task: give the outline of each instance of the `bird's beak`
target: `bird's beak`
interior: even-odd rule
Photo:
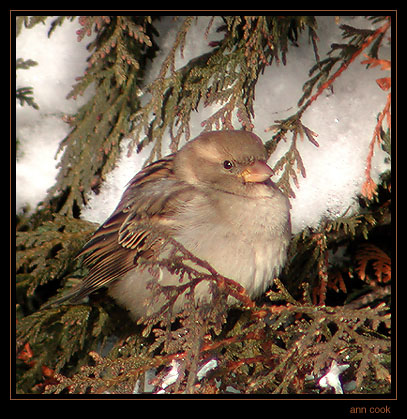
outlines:
[[[268,179],[274,174],[272,169],[263,161],[255,161],[254,163],[246,167],[241,174],[245,182],[257,183],[266,181]]]

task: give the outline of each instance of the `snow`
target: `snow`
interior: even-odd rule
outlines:
[[[69,125],[62,120],[64,115],[74,113],[91,95],[90,91],[75,101],[66,99],[77,77],[81,75],[86,67],[86,61],[88,54],[86,47],[86,42],[77,43],[75,31],[81,27],[76,20],[72,22],[66,21],[62,27],[58,27],[51,37],[47,36],[52,19],[48,18],[46,25],[40,24],[31,29],[23,29],[16,41],[16,58],[31,59],[39,63],[27,70],[20,69],[17,73],[16,86],[21,87],[30,86],[34,87],[34,99],[40,108],[36,110],[26,105],[22,106],[16,100],[16,134],[19,142],[16,166],[16,208],[19,212],[26,204],[32,209],[45,198],[47,190],[54,185],[56,176],[58,172],[56,154],[59,144],[70,131]]]
[[[152,148],[152,144],[146,147],[138,154],[133,153],[131,157],[127,157],[128,144],[131,139],[124,139],[121,146],[122,151],[117,163],[117,167],[108,174],[105,181],[102,185],[98,195],[90,194],[90,200],[86,207],[82,210],[81,216],[86,220],[97,223],[101,223],[109,217],[117,205],[128,183],[134,175],[141,170],[144,162],[148,157]]]
[[[335,394],[343,394],[342,385],[338,376],[351,366],[347,364],[342,365],[338,365],[336,361],[333,359],[329,370],[319,381],[319,385],[324,388],[329,387],[333,387]]]
[[[322,218],[333,218],[357,209],[356,198],[365,179],[365,167],[369,144],[372,138],[377,116],[384,106],[387,95],[377,85],[375,80],[390,75],[378,68],[368,69],[359,63],[365,58],[361,54],[334,83],[332,91],[324,92],[303,115],[302,123],[318,134],[318,149],[306,139],[297,143],[306,171],[306,179],[298,174],[299,188],[293,187],[297,198],[291,198],[293,230],[294,234],[306,227],[317,227]],[[16,42],[17,57],[39,61],[38,66],[18,71],[17,87],[34,86],[34,99],[41,106],[39,111],[16,104],[17,120],[17,136],[21,144],[16,167],[17,212],[28,203],[32,209],[46,196],[46,190],[54,184],[57,172],[55,155],[59,142],[69,133],[69,126],[62,121],[62,116],[73,112],[88,99],[90,91],[76,101],[65,99],[77,77],[82,74],[86,66],[88,37],[78,44],[75,32],[80,25],[76,21],[63,23],[49,39],[47,33],[52,19],[48,19],[45,25],[38,25],[32,29],[23,29]],[[300,48],[290,46],[287,56],[287,65],[273,63],[259,79],[256,89],[254,132],[265,141],[271,138],[272,133],[264,131],[278,119],[283,119],[297,112],[296,104],[302,93],[302,86],[308,78],[308,71],[314,63],[312,49],[305,30],[298,41]],[[90,195],[89,206],[82,212],[82,218],[101,223],[116,206],[126,184],[142,166],[150,150],[127,157],[127,146],[123,143],[122,154],[116,169],[108,175],[99,195]],[[191,59],[210,50],[208,43],[221,38],[222,34],[215,31],[220,19],[215,19],[208,38],[203,37],[211,17],[200,17],[197,23],[193,23],[187,36],[183,56],[177,54],[176,68],[182,67]],[[172,17],[162,19],[158,26],[160,33],[158,42],[162,49],[148,70],[146,82],[152,81],[157,74],[183,18],[174,22]],[[332,17],[318,17],[319,54],[322,60],[333,42],[342,43],[339,26]],[[214,112],[218,107],[205,108],[201,107],[191,116],[191,139],[202,131],[200,123]],[[373,180],[377,182],[381,173],[389,169],[389,164],[385,162],[386,154],[376,146],[372,169]],[[370,28],[370,23],[361,17],[341,17],[341,22],[360,27]],[[287,149],[290,142],[281,141],[269,162],[271,167]],[[390,44],[381,49],[381,58],[390,59]]]

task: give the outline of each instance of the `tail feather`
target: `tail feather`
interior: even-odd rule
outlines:
[[[90,291],[82,286],[78,286],[70,292],[69,292],[56,300],[50,301],[41,306],[41,310],[50,308],[58,306],[68,301],[73,304],[77,303],[91,293],[90,292]]]

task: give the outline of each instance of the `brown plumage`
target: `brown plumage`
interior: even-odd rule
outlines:
[[[290,236],[289,204],[287,199],[269,179],[272,173],[271,169],[266,165],[267,153],[260,139],[252,133],[241,131],[206,132],[188,143],[179,151],[149,165],[133,177],[114,212],[98,229],[80,253],[90,272],[81,285],[64,299],[76,301],[103,286],[110,287],[109,293],[133,314],[136,318],[147,313],[151,294],[145,286],[151,277],[146,270],[139,269],[137,260],[141,257],[147,260],[161,253],[164,237],[172,237],[199,258],[208,261],[220,274],[235,280],[245,287],[249,294],[255,296],[264,291],[285,262],[286,250]],[[176,278],[166,272],[161,280],[165,284],[177,284]],[[206,297],[207,291],[203,287],[198,300]],[[182,309],[183,301],[180,297],[176,309]]]

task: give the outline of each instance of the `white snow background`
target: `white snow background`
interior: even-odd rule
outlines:
[[[299,190],[294,186],[296,198],[291,199],[293,233],[298,232],[308,226],[316,228],[323,217],[334,218],[343,214],[351,207],[354,212],[357,208],[356,198],[365,179],[365,164],[378,113],[383,109],[387,94],[378,87],[376,79],[389,76],[389,72],[381,71],[379,67],[368,69],[360,63],[366,58],[361,54],[333,84],[333,92],[325,91],[302,116],[302,123],[318,134],[318,148],[305,139],[297,143],[307,174],[305,179],[299,174]],[[17,87],[30,86],[34,87],[34,98],[40,107],[38,111],[16,102],[16,128],[20,146],[16,166],[16,210],[20,212],[27,203],[32,209],[46,196],[46,190],[54,184],[57,173],[55,156],[58,145],[69,132],[69,126],[61,120],[63,115],[74,113],[93,93],[88,91],[76,100],[65,100],[76,77],[83,74],[89,54],[85,46],[92,40],[86,36],[81,42],[77,42],[76,30],[80,28],[78,21],[66,22],[48,38],[47,34],[53,18],[49,18],[45,25],[39,24],[31,29],[23,28],[16,40],[16,58],[37,60],[38,65],[27,70],[17,70]],[[272,63],[259,78],[256,88],[254,132],[266,141],[272,136],[264,131],[278,119],[283,119],[297,112],[296,104],[302,93],[302,86],[308,79],[308,71],[314,63],[312,46],[308,40],[308,34],[305,30],[298,39],[299,47],[290,46],[287,55],[287,65]],[[102,223],[115,208],[127,183],[141,167],[149,153],[148,149],[139,154],[133,153],[129,159],[125,142],[116,168],[107,176],[99,195],[91,195],[88,206],[82,212],[82,218]],[[177,68],[184,66],[189,60],[210,50],[208,43],[223,36],[215,31],[220,19],[215,21],[207,39],[204,35],[210,17],[200,17],[187,34],[184,57],[177,56]],[[158,41],[161,50],[148,69],[146,82],[152,81],[159,71],[161,63],[167,54],[183,19],[174,22],[172,17],[165,17],[156,26],[160,33]],[[318,47],[321,60],[325,57],[332,43],[343,43],[340,29],[333,16],[317,17],[319,42]],[[201,107],[191,117],[191,139],[202,131],[200,123],[218,109]],[[385,160],[386,154],[376,145],[372,168],[372,178],[376,182],[389,165]],[[374,28],[364,17],[341,17],[340,22],[359,28]],[[286,150],[288,143],[281,142],[269,161],[272,166]],[[385,43],[380,51],[380,58],[390,59],[390,45]]]

